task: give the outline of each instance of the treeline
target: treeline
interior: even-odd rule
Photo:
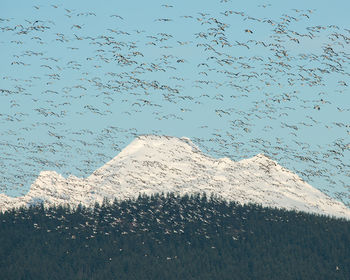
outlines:
[[[256,205],[242,205],[203,195],[181,196],[169,195],[140,196],[133,200],[108,202],[106,199],[102,205],[97,204],[92,208],[79,207],[75,209],[61,206],[47,208],[42,205],[25,208],[16,209],[0,214],[0,279],[105,279],[202,279],[328,279],[350,279],[350,222],[343,219],[336,219],[299,212],[267,208]]]

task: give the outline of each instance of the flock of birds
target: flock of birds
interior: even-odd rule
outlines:
[[[293,9],[277,16],[267,16],[272,5],[266,4],[257,7],[266,15],[262,17],[234,9],[233,2],[221,1],[218,11],[188,13],[178,10],[175,4],[159,4],[163,15],[149,20],[146,14],[141,27],[135,29],[132,20],[122,14],[111,13],[106,17],[93,10],[78,11],[62,5],[31,6],[30,18],[7,18],[0,12],[0,48],[5,49],[1,55],[3,65],[0,75],[0,143],[1,191],[9,193],[26,193],[31,183],[41,170],[54,169],[63,174],[86,176],[110,159],[139,134],[179,134],[190,138],[208,153],[236,160],[259,153],[264,153],[300,175],[303,179],[347,203],[350,201],[350,108],[347,103],[349,90],[350,30],[336,25],[308,25],[317,11]]]

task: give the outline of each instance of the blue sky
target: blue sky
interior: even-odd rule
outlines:
[[[65,175],[86,176],[112,158],[138,135],[147,133],[189,137],[203,150],[215,157],[227,156],[235,161],[263,152],[296,173],[312,185],[336,197],[349,201],[350,150],[349,71],[349,46],[350,28],[347,14],[350,4],[346,1],[335,1],[331,7],[327,1],[247,1],[98,1],[63,1],[49,4],[45,1],[6,1],[1,1],[0,18],[0,57],[2,64],[0,71],[0,114],[1,192],[12,195],[24,194],[41,170],[55,170]]]

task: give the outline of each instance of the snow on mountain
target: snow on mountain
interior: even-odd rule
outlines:
[[[179,194],[205,192],[209,195],[213,193],[226,199],[236,201],[240,203],[257,203],[266,206],[275,207],[328,215],[350,219],[350,209],[340,202],[333,199],[306,183],[298,176],[262,154],[236,162],[226,158],[216,159],[202,153],[197,146],[192,143],[190,139],[184,137],[180,138],[166,136],[144,135],[138,137],[123,150],[117,156],[95,171],[88,178],[79,178],[71,175],[67,179],[53,171],[42,171],[31,186],[30,190],[25,196],[13,198],[0,193],[0,211],[23,205],[28,205],[42,201],[47,205],[69,204],[73,206],[81,205],[93,205],[97,200],[100,204],[105,196],[112,201],[115,197],[119,199],[137,197],[140,192],[148,194],[174,192]]]

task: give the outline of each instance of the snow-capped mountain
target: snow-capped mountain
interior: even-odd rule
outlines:
[[[202,153],[197,146],[192,143],[190,139],[184,137],[180,138],[166,136],[144,135],[138,137],[123,150],[117,156],[95,171],[88,178],[80,178],[73,176],[66,178],[53,171],[42,171],[31,186],[30,190],[25,196],[13,198],[0,193],[0,210],[5,210],[11,208],[43,201],[47,205],[69,204],[73,206],[81,205],[93,205],[96,201],[101,203],[104,197],[112,200],[116,197],[120,199],[136,197],[141,193],[148,194],[174,192],[179,194],[205,192],[209,195],[213,193],[226,199],[236,201],[240,203],[257,203],[266,206],[275,207],[328,215],[350,219],[350,209],[340,202],[335,200],[306,183],[298,176],[262,154],[236,162],[226,158],[216,159]]]

